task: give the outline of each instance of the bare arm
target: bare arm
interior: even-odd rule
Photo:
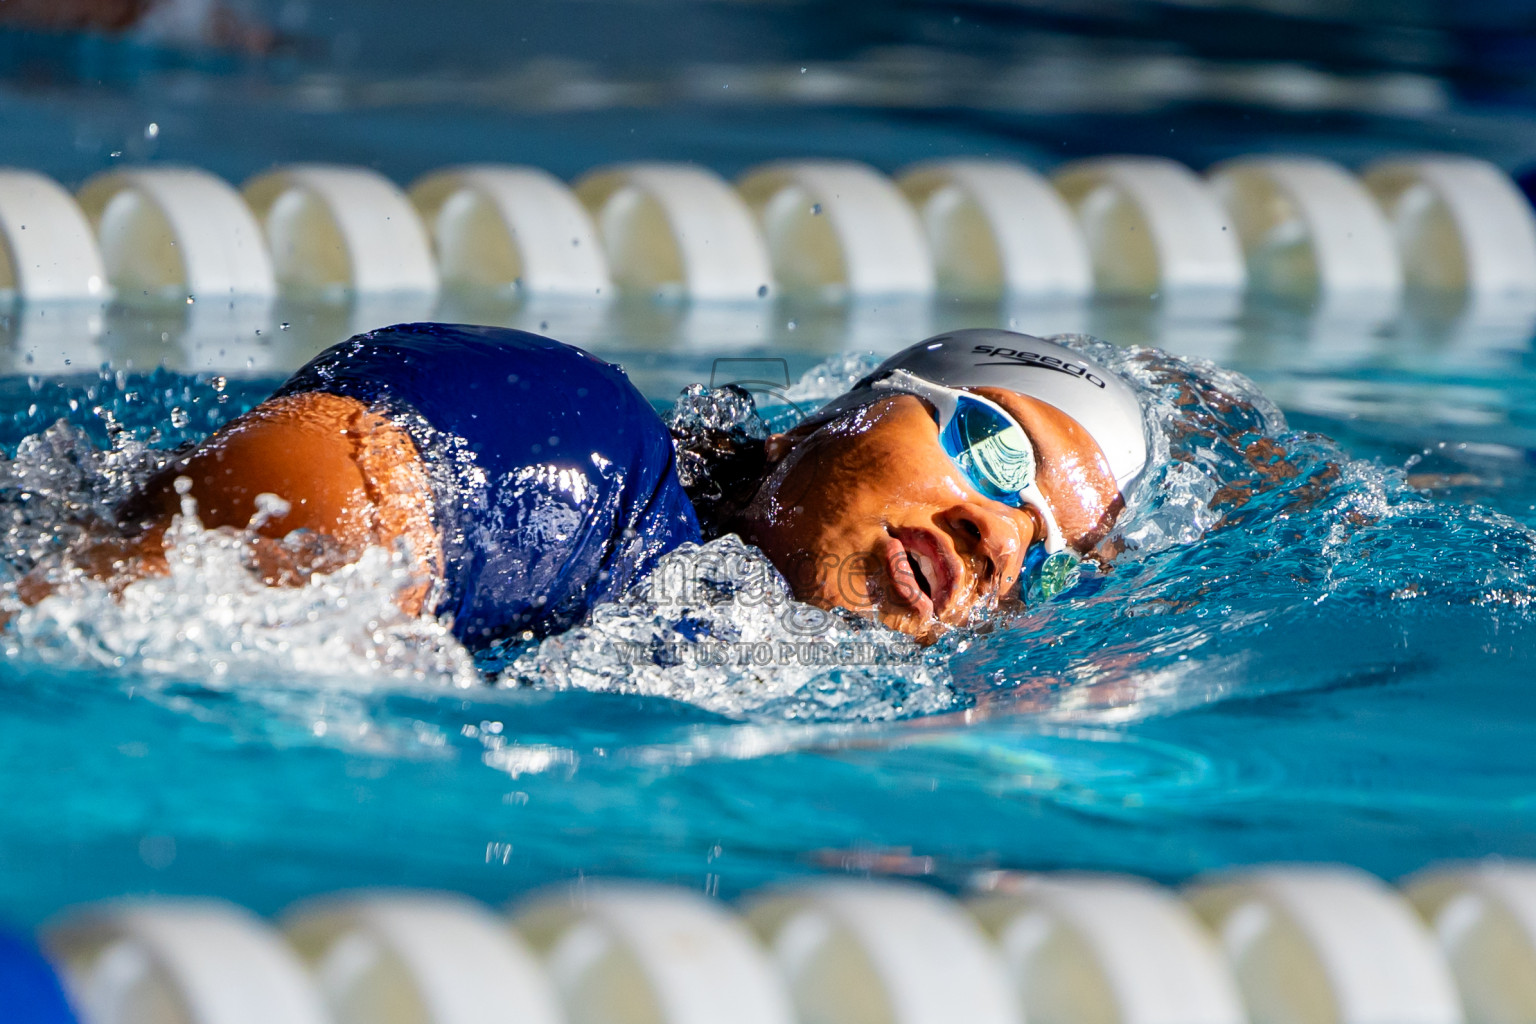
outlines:
[[[187,456],[158,473],[120,509],[121,531],[95,539],[71,552],[68,562],[94,578],[123,583],[140,576],[166,573],[164,537],[173,517],[183,510],[179,479],[203,527],[251,530],[257,568],[270,585],[292,585],[355,559],[365,548],[407,541],[424,581],[441,572],[441,554],[427,475],[409,434],[357,400],[318,392],[271,399],[217,432]],[[53,589],[44,579],[29,577],[20,590],[22,599],[34,603]],[[425,582],[401,599],[408,612],[418,612],[428,589]],[[276,495],[287,509],[258,517],[261,495]],[[305,531],[312,544],[291,544],[293,531]]]

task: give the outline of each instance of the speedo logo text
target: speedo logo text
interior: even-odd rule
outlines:
[[[1002,362],[980,363],[976,365],[1009,365],[1014,364],[1025,365],[1052,370],[1080,378],[1102,389],[1106,387],[1105,381],[1082,365],[1065,361],[1055,357],[1027,351],[987,345],[975,345],[972,354],[994,356]]]

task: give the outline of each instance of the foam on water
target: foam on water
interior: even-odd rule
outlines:
[[[586,624],[548,639],[518,656],[501,676],[503,683],[626,693],[680,699],[720,714],[790,718],[874,720],[946,710],[952,701],[942,660],[925,658],[909,638],[856,616],[827,612],[792,600],[788,584],[760,552],[731,534],[701,546],[688,544],[666,556],[653,574],[621,600],[596,608]]]

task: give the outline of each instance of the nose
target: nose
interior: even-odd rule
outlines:
[[[1033,522],[1026,513],[1020,512],[1013,516],[1007,516],[981,505],[966,503],[949,507],[939,517],[939,523],[949,533],[959,555],[974,564],[982,590],[991,588],[1000,594],[1016,585],[1022,567],[1023,559],[1034,532]]]

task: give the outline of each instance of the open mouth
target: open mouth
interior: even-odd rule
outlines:
[[[881,547],[893,590],[900,601],[926,617],[936,617],[947,609],[955,590],[959,575],[955,557],[931,530],[908,528],[887,528],[888,538]]]
[[[908,552],[906,557],[917,585],[922,592],[931,599],[933,594],[932,587],[922,569],[922,563],[916,556]]]

